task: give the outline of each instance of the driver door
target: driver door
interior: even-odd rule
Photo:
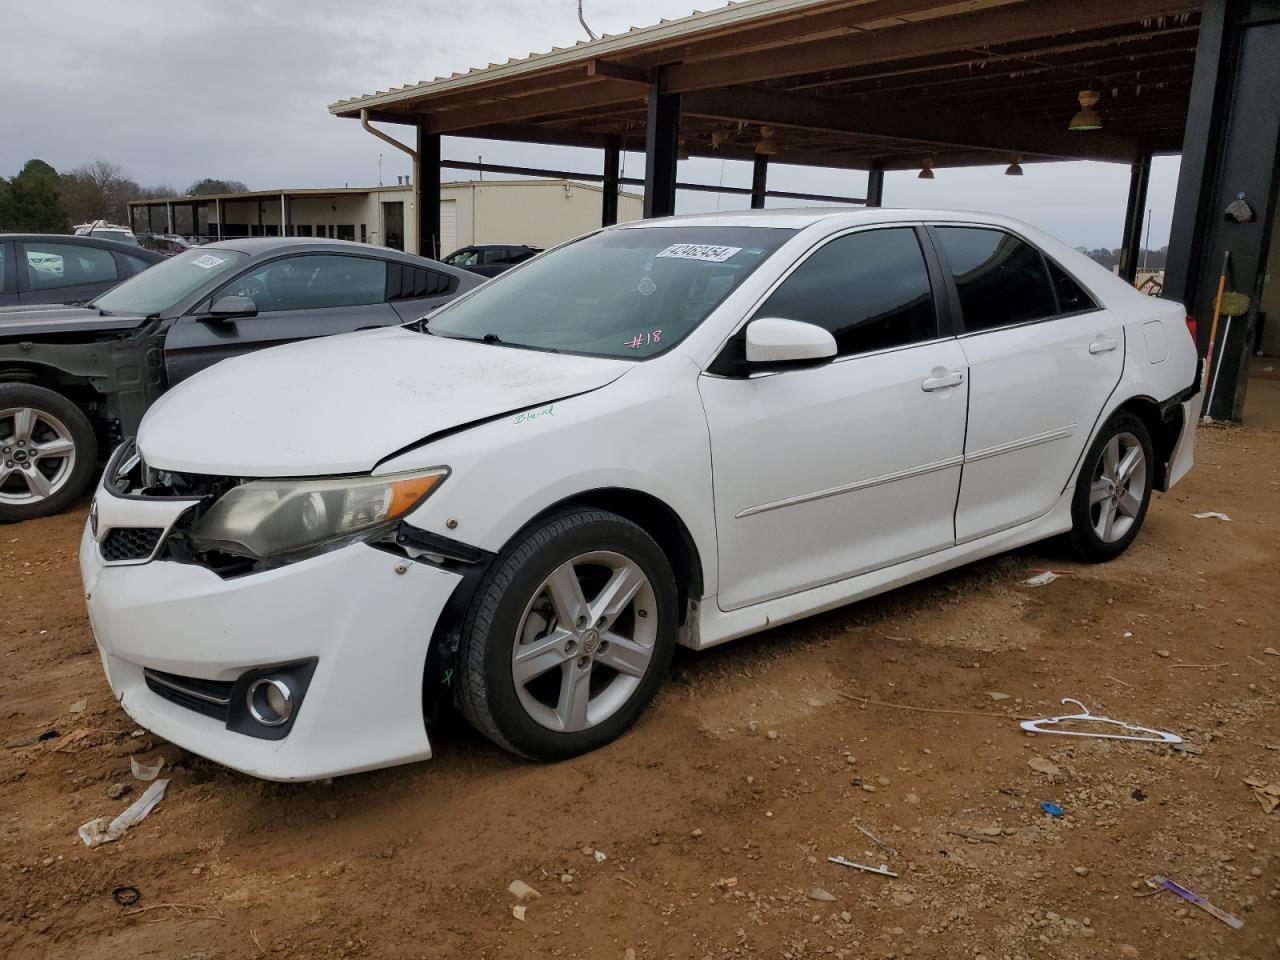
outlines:
[[[837,237],[815,250],[777,287],[754,316],[806,321],[828,329],[836,338],[838,354],[833,362],[764,371],[717,361],[699,381],[710,432],[720,573],[718,603],[725,611],[808,589],[949,547],[955,543],[954,516],[960,481],[968,391],[966,359],[934,302],[942,280],[923,232],[909,226],[866,230]]]
[[[165,342],[165,367],[170,386],[225,358],[286,343],[404,322],[387,300],[387,262],[373,257],[325,254],[309,254],[280,258],[254,267],[227,283],[197,309],[204,310],[223,296],[247,296],[259,307],[256,316],[214,318],[199,314],[180,318],[167,332]]]

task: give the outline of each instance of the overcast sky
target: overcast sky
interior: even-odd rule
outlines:
[[[254,188],[376,185],[382,153],[382,180],[388,183],[409,172],[408,158],[364,133],[356,121],[333,119],[325,108],[335,100],[566,45],[584,37],[576,16],[576,0],[361,0],[225,0],[204,4],[163,0],[62,0],[55,4],[0,0],[0,175],[11,176],[28,158],[40,157],[62,171],[96,158],[114,160],[140,183],[184,187],[204,177],[242,180]],[[886,176],[885,204],[987,210],[1022,217],[1074,245],[1119,247],[1129,168],[1111,163],[1027,164],[1023,178],[1005,177],[1002,168],[939,170],[933,182],[902,171]],[[598,152],[450,138],[444,143],[444,157],[599,171]],[[586,0],[587,19],[597,34],[692,13],[693,0]],[[860,197],[866,188],[864,173],[772,167],[770,187]],[[1160,158],[1154,166],[1150,195],[1152,247],[1166,244],[1177,172],[1177,158]],[[697,159],[681,163],[679,177],[684,181],[750,186],[749,164]],[[746,198],[682,192],[679,212],[746,206]],[[627,157],[628,176],[642,172],[642,156]]]

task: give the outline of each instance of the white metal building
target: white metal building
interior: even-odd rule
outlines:
[[[279,236],[284,223],[284,235],[333,237],[413,250],[416,243],[412,188],[406,185],[360,188],[273,190],[195,197],[129,201],[132,227],[138,233],[166,233],[214,239],[242,236]],[[441,213],[442,256],[458,248],[476,243],[525,244],[544,248],[599,228],[602,208],[602,186],[565,179],[478,180],[442,184]],[[636,220],[642,216],[642,198],[634,193],[618,194],[618,221]]]

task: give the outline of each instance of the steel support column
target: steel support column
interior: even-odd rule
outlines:
[[[649,93],[647,110],[645,188],[643,214],[645,218],[670,216],[675,213],[679,134],[680,128],[680,95],[663,93],[655,86]]]
[[[866,194],[866,207],[882,207],[883,200],[884,171],[880,169],[872,169],[868,171]]]
[[[414,213],[416,220],[417,255],[438,259],[441,255],[441,135],[427,132],[425,120],[420,118],[417,125],[416,157],[412,171]]]
[[[1119,275],[1131,284],[1135,282],[1142,249],[1142,233],[1146,212],[1151,159],[1150,154],[1145,153],[1132,167],[1121,249]]]
[[[1280,157],[1280,99],[1273,94],[1280,86],[1280,0],[1206,0],[1203,4],[1163,295],[1182,302],[1197,319],[1200,353],[1207,353],[1218,278],[1225,254],[1231,254],[1226,289],[1251,297],[1249,312],[1219,326],[1205,413],[1215,419],[1239,421],[1242,417],[1248,368],[1275,209],[1277,162]],[[1254,215],[1239,221],[1227,208],[1241,198]]]
[[[756,154],[754,158],[750,205],[752,209],[763,209],[765,205],[767,186],[768,162],[768,155]]]
[[[166,202],[166,232],[171,236],[174,232],[174,225],[172,203]]]
[[[215,201],[215,205],[217,220],[216,236],[219,241],[223,238],[223,202],[220,198]]]
[[[606,227],[616,224],[618,220],[618,201],[620,169],[621,138],[616,136],[610,136],[604,150],[604,163],[602,187],[602,207],[601,226]]]

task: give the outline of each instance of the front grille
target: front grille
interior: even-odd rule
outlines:
[[[164,532],[164,528],[142,527],[121,527],[112,529],[102,541],[101,550],[104,560],[110,562],[149,559],[154,552]]]
[[[162,698],[225,723],[227,719],[233,683],[207,680],[180,676],[150,669],[144,669],[144,677],[148,688]]]

